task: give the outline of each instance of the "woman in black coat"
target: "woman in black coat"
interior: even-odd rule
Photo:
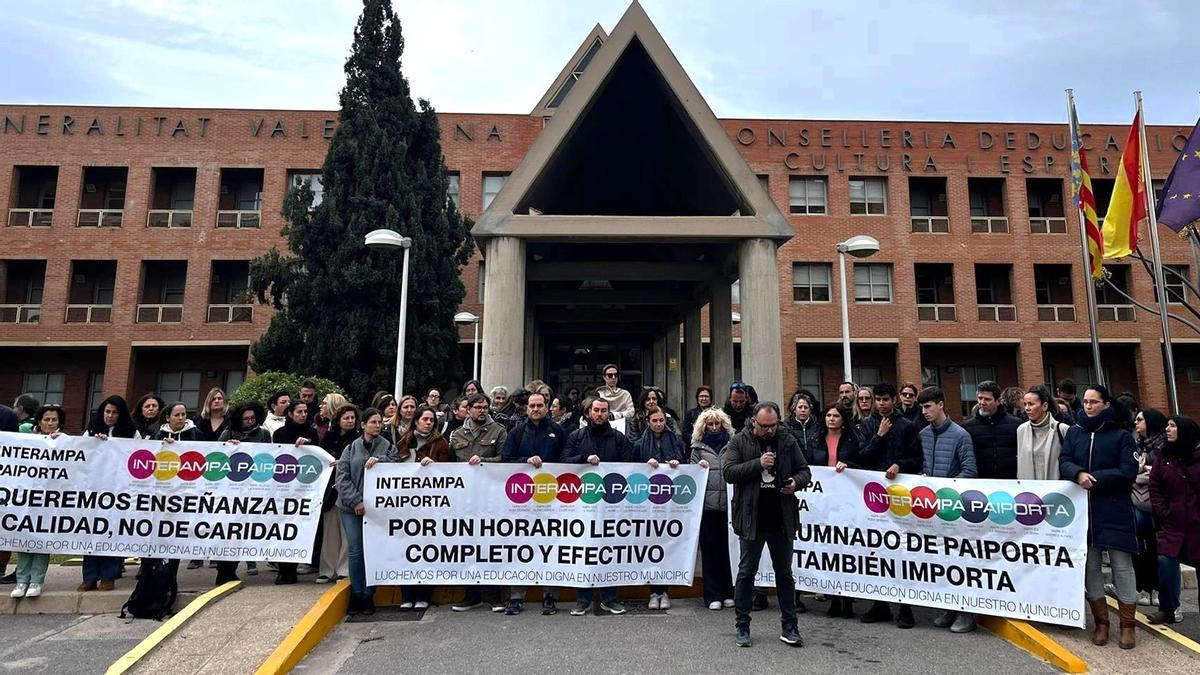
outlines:
[[[139,432],[132,418],[127,403],[123,397],[114,394],[102,401],[93,413],[84,434],[104,441],[110,438],[122,438],[131,439],[139,437]],[[114,589],[116,580],[123,575],[123,558],[118,556],[90,556],[84,555],[82,568],[83,580],[77,589],[80,593],[95,590],[109,591]]]
[[[291,402],[286,408],[284,425],[274,431],[271,439],[272,443],[300,446],[309,444],[316,434],[315,429],[307,424],[309,412],[307,403],[298,399]],[[278,562],[277,567],[277,575],[274,583],[278,585],[293,584],[297,583],[298,563],[290,562]]]
[[[334,474],[328,482],[322,505],[322,515],[319,525],[317,539],[320,543],[317,584],[330,583],[340,578],[348,576],[348,545],[336,504],[337,500],[336,479],[337,462],[341,457],[344,449],[361,435],[358,407],[347,403],[331,413],[330,425],[320,442],[321,447],[334,457]]]
[[[1131,557],[1138,552],[1134,509],[1130,496],[1138,470],[1135,454],[1136,444],[1133,435],[1119,425],[1118,405],[1104,386],[1090,386],[1084,393],[1082,410],[1077,415],[1077,424],[1067,431],[1060,456],[1060,477],[1078,484],[1089,491],[1089,521],[1087,561],[1085,575],[1085,596],[1091,608],[1096,625],[1092,640],[1095,645],[1106,645],[1109,635],[1109,621],[1101,564],[1103,551],[1107,550],[1119,605],[1120,623],[1120,646],[1127,650],[1135,645],[1136,580]]]

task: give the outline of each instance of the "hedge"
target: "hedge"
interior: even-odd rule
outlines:
[[[344,393],[343,389],[333,381],[323,378],[280,372],[268,371],[244,382],[230,397],[230,404],[237,404],[253,400],[264,404],[274,392],[281,390],[289,392],[293,397],[297,396],[302,383],[307,380],[311,380],[317,387],[318,393],[317,400],[319,401],[328,393]]]

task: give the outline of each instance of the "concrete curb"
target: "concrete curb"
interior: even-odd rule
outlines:
[[[106,671],[106,675],[121,675],[136,665],[143,658],[149,654],[176,631],[182,627],[205,607],[227,594],[242,589],[242,581],[230,581],[201,595],[165,622],[149,636],[111,665]]]
[[[1140,627],[1154,634],[1178,648],[1195,655],[1200,656],[1200,644],[1188,637],[1172,629],[1167,625],[1149,623],[1147,616],[1140,611],[1135,611],[1135,620]],[[1107,603],[1111,610],[1115,612],[1119,609],[1118,600],[1106,596]]]
[[[977,615],[977,622],[991,632],[1020,648],[1046,661],[1063,672],[1074,673],[1088,673],[1088,667],[1083,660],[1056,641],[1027,622],[997,617]]]
[[[350,585],[348,580],[340,580],[329,590],[325,592],[256,671],[256,675],[282,675],[291,671],[346,615],[350,597]]]

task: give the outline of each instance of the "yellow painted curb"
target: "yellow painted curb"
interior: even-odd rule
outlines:
[[[1045,660],[1058,669],[1070,673],[1084,673],[1088,671],[1088,667],[1082,659],[1048,636],[1027,622],[999,617],[977,615],[978,623],[1005,640],[1034,655]]]
[[[322,595],[257,670],[255,675],[282,675],[291,671],[341,620],[347,613],[350,596],[350,585],[348,580],[343,579]]]
[[[1144,629],[1151,632],[1185,650],[1200,655],[1200,644],[1188,637],[1174,630],[1163,624],[1150,624],[1147,616],[1139,611],[1135,611],[1135,621]],[[1118,603],[1114,598],[1105,596],[1109,606],[1113,610],[1118,610]]]
[[[163,623],[159,628],[111,665],[106,671],[106,675],[119,675],[126,672],[156,648],[167,638],[185,624],[205,607],[228,593],[238,590],[242,587],[242,581],[231,581],[216,587],[197,597],[182,610]]]

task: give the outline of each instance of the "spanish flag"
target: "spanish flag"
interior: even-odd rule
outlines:
[[[1139,113],[1134,119],[1121,156],[1118,172],[1109,206],[1102,225],[1105,259],[1115,259],[1127,257],[1136,248],[1139,222],[1147,217],[1146,182],[1142,170],[1141,151],[1139,137]]]

